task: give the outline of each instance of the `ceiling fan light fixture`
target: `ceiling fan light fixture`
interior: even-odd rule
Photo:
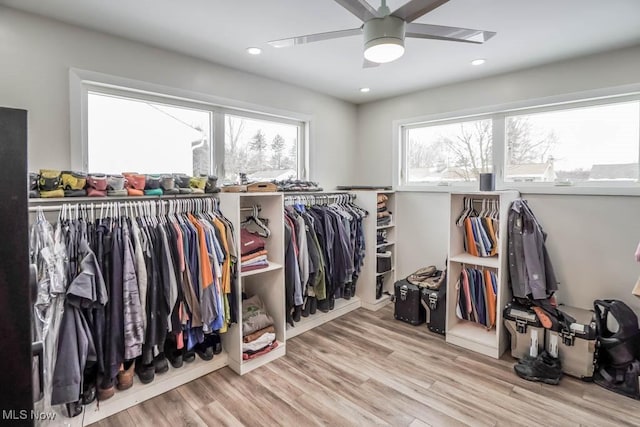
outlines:
[[[364,56],[366,60],[377,63],[384,63],[391,62],[401,57],[404,53],[405,21],[394,16],[386,16],[383,18],[376,18],[365,22],[363,27],[364,33]]]
[[[248,54],[253,55],[259,55],[263,52],[262,51],[260,48],[256,47],[248,47],[246,50]]]
[[[482,65],[487,61],[484,59],[476,59],[471,61],[471,65],[478,66],[478,65]]]
[[[369,61],[377,63],[386,63],[394,61],[401,57],[404,53],[405,49],[403,40],[394,38],[380,38],[382,39],[377,39],[370,42],[365,45],[364,57]]]
[[[361,93],[366,93],[370,92],[370,88],[368,87],[363,87],[359,89]]]

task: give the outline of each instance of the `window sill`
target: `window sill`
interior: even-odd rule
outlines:
[[[627,186],[597,186],[579,185],[571,186],[547,184],[548,185],[526,185],[520,184],[508,183],[503,185],[496,185],[496,191],[513,190],[519,191],[522,194],[535,194],[589,196],[624,196],[635,197],[640,196],[640,184],[630,184]],[[479,191],[477,182],[473,185],[454,185],[448,186],[428,185],[402,185],[393,189],[397,192],[417,192],[446,193],[475,192]]]

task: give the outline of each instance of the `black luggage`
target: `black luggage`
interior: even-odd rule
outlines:
[[[394,284],[395,304],[395,308],[394,315],[395,319],[403,321],[415,325],[424,324],[426,315],[425,310],[421,304],[421,288],[410,283],[406,279],[402,279]]]
[[[431,289],[426,287],[422,287],[421,292],[421,301],[422,305],[425,309],[426,315],[426,322],[430,331],[443,335],[445,335],[446,317],[446,283],[442,283],[438,289]]]

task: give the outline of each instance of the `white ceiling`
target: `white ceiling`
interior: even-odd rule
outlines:
[[[358,36],[281,49],[272,48],[266,42],[273,39],[359,27],[362,22],[332,0],[179,0],[0,0],[1,4],[134,40],[184,53],[257,74],[306,87],[356,103],[360,103],[454,82],[472,79],[640,43],[640,0],[452,0],[414,22],[496,31],[498,35],[483,45],[407,38],[405,55],[397,61],[376,68],[362,69],[362,38]],[[263,55],[253,57],[246,54],[245,48],[250,46],[262,47]],[[388,4],[393,11],[408,0],[388,0]],[[472,67],[470,61],[477,58],[488,59],[485,65]],[[371,93],[360,94],[359,87],[371,87]]]

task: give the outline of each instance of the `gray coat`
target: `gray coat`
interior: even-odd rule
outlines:
[[[545,244],[547,235],[542,228],[525,200],[517,199],[511,205],[508,217],[508,247],[509,281],[514,297],[527,298],[530,294],[533,299],[546,299],[558,289],[558,283]]]
[[[123,297],[124,319],[124,360],[130,360],[142,355],[142,345],[144,341],[144,329],[143,313],[140,298],[134,256],[135,252],[132,243],[128,227],[124,225],[123,229]]]
[[[61,322],[55,367],[53,372],[51,405],[74,402],[79,399],[82,388],[83,372],[87,361],[96,361],[97,357],[91,331],[82,310],[98,304],[104,306],[107,302],[107,293],[104,281],[94,253],[90,250],[86,241],[82,241],[80,245],[80,253],[84,255],[80,264],[80,272],[70,284],[67,291],[63,317]]]

